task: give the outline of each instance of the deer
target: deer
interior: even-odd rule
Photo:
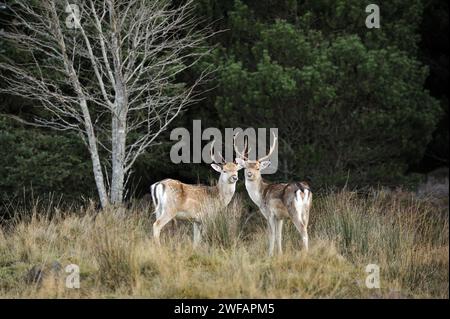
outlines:
[[[166,224],[172,220],[187,220],[193,222],[193,244],[195,248],[201,240],[202,234],[202,220],[206,211],[202,209],[202,205],[209,202],[218,203],[218,207],[226,207],[230,202],[235,192],[236,184],[238,177],[238,171],[243,168],[237,162],[226,162],[220,154],[220,160],[216,161],[213,153],[214,141],[211,144],[210,155],[212,160],[211,167],[220,174],[218,181],[214,186],[186,184],[174,179],[165,179],[151,185],[151,193],[155,209],[156,219],[153,225],[153,236],[158,245],[160,245],[160,234],[161,230]]]
[[[312,193],[310,187],[307,182],[275,183],[269,183],[262,178],[261,172],[271,164],[269,158],[272,154],[277,144],[277,136],[273,132],[273,145],[271,146],[268,154],[256,160],[249,160],[247,146],[247,142],[244,140],[244,148],[242,152],[239,151],[234,140],[234,145],[235,151],[238,156],[234,161],[244,168],[245,186],[248,194],[251,199],[258,207],[268,224],[269,236],[269,256],[273,256],[275,243],[276,241],[278,254],[282,254],[282,227],[285,219],[290,219],[293,223],[300,234],[305,251],[308,251],[308,234],[307,229],[309,217],[309,213],[312,203]]]

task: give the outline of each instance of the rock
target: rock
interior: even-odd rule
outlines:
[[[447,198],[449,194],[449,168],[445,167],[434,170],[427,174],[426,182],[418,186],[417,195],[421,198],[425,198],[438,199]]]
[[[38,265],[34,265],[25,275],[25,281],[29,284],[41,284],[43,279],[49,275],[52,274],[55,276],[59,274],[62,270],[62,266],[58,261],[54,261],[50,264]]]

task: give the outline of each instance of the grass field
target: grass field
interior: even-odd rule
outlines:
[[[137,203],[127,210],[107,210],[98,215],[92,207],[63,211],[53,208],[44,208],[37,203],[31,211],[19,211],[13,221],[4,222],[0,231],[0,298],[104,298],[137,297],[162,298],[420,298],[449,298],[449,226],[448,203],[443,206],[429,200],[417,199],[413,193],[375,190],[361,196],[347,190],[314,197],[310,220],[310,250],[306,254],[301,248],[300,237],[290,222],[285,223],[283,256],[267,257],[266,226],[260,214],[238,195],[229,207],[214,214],[206,221],[204,239],[200,247],[193,249],[191,242],[191,226],[186,223],[178,223],[175,231],[163,230],[163,246],[157,247],[152,240],[151,227],[154,218],[148,205]],[[65,287],[66,275],[64,267],[74,263],[80,268],[80,289],[70,289]],[[368,289],[365,284],[367,264],[377,264],[380,268],[380,289]]]

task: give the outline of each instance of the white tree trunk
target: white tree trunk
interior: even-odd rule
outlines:
[[[91,157],[93,168],[93,172],[96,185],[99,196],[99,198],[102,208],[105,208],[108,204],[108,197],[104,181],[103,173],[101,168],[101,164],[97,146],[97,142],[94,131],[90,115],[88,109],[87,104],[85,100],[81,100],[80,104],[84,117],[85,131],[87,136],[88,142],[88,146]]]
[[[188,0],[180,6],[173,6],[170,1],[160,0],[151,1],[121,0],[93,0],[77,1],[76,6],[70,6],[70,1],[47,0],[43,1],[17,1],[14,6],[14,25],[0,31],[0,36],[10,41],[29,54],[31,65],[17,62],[0,63],[0,77],[6,84],[0,91],[35,100],[46,110],[45,117],[35,119],[41,126],[54,128],[63,131],[72,130],[84,137],[91,156],[93,172],[101,206],[105,208],[110,203],[115,205],[123,203],[126,178],[137,158],[148,149],[179,113],[196,99],[195,87],[208,75],[203,72],[195,83],[182,86],[175,80],[179,74],[193,65],[210,51],[205,49],[206,29],[199,30],[194,13],[194,0]],[[99,146],[111,158],[111,180],[107,186],[101,164],[108,161],[100,159]],[[110,117],[111,127],[103,121]],[[111,137],[111,144],[107,143],[107,137]]]
[[[125,175],[125,158],[126,136],[126,116],[120,113],[119,116],[113,116],[112,121],[112,167],[111,188],[111,192],[110,196],[112,204],[121,204],[123,200],[124,183]]]

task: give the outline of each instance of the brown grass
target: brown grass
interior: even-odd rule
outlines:
[[[151,229],[153,218],[148,207],[137,205],[127,211],[110,209],[97,215],[92,207],[74,211],[43,214],[37,206],[28,216],[23,211],[16,219],[0,227],[0,297],[9,298],[108,298],[115,297],[186,298],[394,298],[404,297],[448,298],[449,278],[448,210],[442,211],[430,201],[416,198],[412,193],[374,191],[364,197],[352,192],[345,191],[316,197],[311,211],[310,250],[307,254],[301,250],[300,237],[291,223],[287,223],[284,232],[284,255],[271,258],[267,257],[267,238],[265,225],[259,213],[248,206],[239,195],[226,210],[215,209],[216,213],[206,218],[203,244],[195,250],[191,245],[191,225],[179,223],[176,233],[163,231],[163,245],[159,248],[153,243]],[[64,267],[69,264],[79,264],[81,277],[81,289],[66,289]],[[365,285],[365,266],[371,262],[380,266],[381,289],[368,289]],[[42,280],[29,280],[29,273],[33,266],[43,271]],[[61,264],[62,270],[52,269],[54,263]]]

